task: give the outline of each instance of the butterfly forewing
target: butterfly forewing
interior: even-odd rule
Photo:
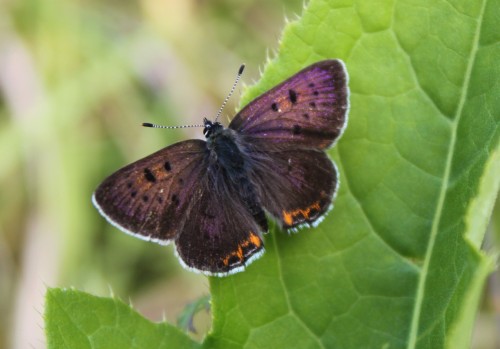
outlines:
[[[265,139],[270,142],[283,144],[293,148],[302,147],[324,149],[331,145],[341,134],[346,124],[347,119],[348,101],[347,74],[343,63],[338,60],[327,60],[311,65],[251,102],[237,114],[230,124],[229,127],[243,134]]]
[[[161,243],[167,243],[175,237],[179,230],[183,221],[184,213],[189,203],[192,194],[198,187],[198,179],[206,167],[206,142],[199,140],[189,140],[174,144],[121,169],[105,179],[95,192],[93,199],[95,205],[106,218],[111,223],[127,233],[137,236],[146,240],[151,240]]]

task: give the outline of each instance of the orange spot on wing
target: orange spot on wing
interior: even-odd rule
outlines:
[[[250,236],[248,241],[252,243],[254,245],[258,247],[262,246],[261,245],[261,241],[259,237],[253,233],[251,232]]]
[[[285,223],[285,224],[290,225],[293,223],[293,214],[292,212],[288,212],[283,210],[283,219]]]

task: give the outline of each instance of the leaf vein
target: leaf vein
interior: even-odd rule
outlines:
[[[283,291],[285,295],[286,302],[289,309],[290,314],[294,315],[298,321],[300,325],[304,328],[317,343],[320,348],[326,349],[320,339],[309,327],[303,320],[295,311],[291,303],[287,287],[285,282],[283,278],[283,271],[281,261],[281,257],[279,251],[277,240],[275,236],[277,234],[273,234],[274,246],[275,251],[277,255],[277,260],[279,272],[278,271],[279,276],[279,280],[283,287]]]
[[[412,318],[410,325],[410,330],[408,344],[408,349],[416,349],[421,312],[424,300],[427,273],[428,273],[434,245],[436,241],[441,220],[448,186],[451,175],[451,171],[452,163],[456,141],[458,125],[461,118],[467,95],[469,83],[472,72],[472,68],[475,62],[475,56],[478,50],[482,19],[484,15],[487,0],[482,0],[481,9],[477,21],[477,25],[473,43],[469,57],[468,63],[465,74],[462,90],[458,106],[452,125],[451,135],[441,189],[439,194],[438,201],[426,251],[421,273],[418,284],[416,296],[416,300]]]

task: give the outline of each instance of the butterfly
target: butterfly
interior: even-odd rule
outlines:
[[[187,269],[213,276],[224,276],[241,271],[264,252],[263,234],[269,230],[266,213],[275,219],[283,230],[295,230],[304,226],[316,226],[330,209],[339,184],[337,168],[325,152],[342,134],[347,124],[349,105],[348,75],[343,62],[339,60],[326,60],[312,64],[254,100],[236,114],[226,129],[220,122],[204,119],[203,132],[206,140],[193,139],[179,142],[162,149],[115,172],[99,185],[92,198],[97,209],[109,222],[124,232],[143,239],[165,245],[173,242],[180,262]]]

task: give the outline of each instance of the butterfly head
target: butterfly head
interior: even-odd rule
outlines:
[[[204,118],[204,128],[203,133],[206,138],[208,138],[213,134],[218,131],[223,129],[223,127],[221,123],[217,122],[213,122],[209,120],[206,118]]]

